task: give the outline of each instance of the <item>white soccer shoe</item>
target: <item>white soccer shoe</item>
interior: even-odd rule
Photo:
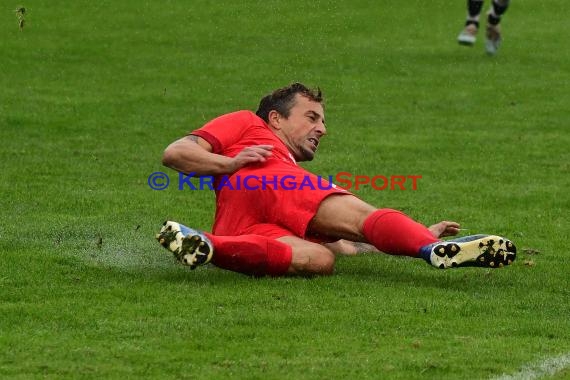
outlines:
[[[457,39],[459,43],[459,44],[467,46],[473,46],[474,45],[476,41],[476,37],[478,30],[477,26],[474,24],[468,24],[470,25],[466,25],[464,29],[462,30]]]
[[[430,260],[432,265],[441,269],[468,266],[473,266],[495,268],[499,268],[510,264],[516,259],[516,247],[511,241],[505,238],[493,235],[474,235],[452,240],[439,242],[431,245],[431,249]]]
[[[501,34],[501,30],[499,25],[487,25],[486,32],[486,36],[485,49],[488,55],[495,55],[500,47],[502,40]]]
[[[192,229],[173,221],[166,221],[156,237],[160,244],[174,254],[177,260],[184,265],[190,266],[190,269],[194,269],[198,266],[208,264],[213,256],[214,250],[213,245],[206,235],[200,231]]]

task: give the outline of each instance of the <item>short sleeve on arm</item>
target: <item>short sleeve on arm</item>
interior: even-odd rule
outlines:
[[[239,111],[227,114],[218,117],[210,121],[200,128],[189,133],[190,134],[200,137],[207,141],[212,147],[213,153],[220,154],[226,149],[239,141],[246,130],[251,124],[254,114],[250,111]]]

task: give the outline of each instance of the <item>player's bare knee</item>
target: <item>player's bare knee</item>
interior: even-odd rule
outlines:
[[[312,255],[312,261],[310,269],[319,275],[332,275],[334,272],[335,260],[335,256],[333,252],[328,249],[323,247],[319,252]]]
[[[325,247],[316,244],[311,245],[313,246],[293,249],[292,272],[296,274],[307,275],[330,275],[334,273],[335,257],[334,253]]]

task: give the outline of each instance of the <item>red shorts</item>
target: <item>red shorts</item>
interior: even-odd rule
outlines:
[[[307,229],[310,222],[315,215],[321,202],[327,197],[334,194],[350,195],[351,193],[329,182],[327,178],[321,178],[297,166],[275,159],[269,161],[260,167],[247,167],[240,170],[228,178],[223,187],[221,182],[217,188],[221,188],[217,193],[217,205],[213,233],[222,236],[235,236],[247,234],[254,234],[276,239],[283,236],[295,236],[306,239]]]

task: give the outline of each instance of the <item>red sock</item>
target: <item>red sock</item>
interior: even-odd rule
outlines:
[[[421,247],[438,241],[425,226],[413,220],[403,213],[399,211],[390,209],[380,209],[371,214],[365,221],[363,227],[363,233],[367,240],[382,252],[394,255],[403,255],[417,257]]]
[[[274,239],[270,239],[260,235],[224,236],[218,236],[207,233],[205,234],[211,241],[214,247],[214,254],[212,259],[212,263],[221,268],[245,274],[256,276],[262,276],[266,275],[275,276],[280,276],[286,274],[292,260],[292,248],[288,245]]]

